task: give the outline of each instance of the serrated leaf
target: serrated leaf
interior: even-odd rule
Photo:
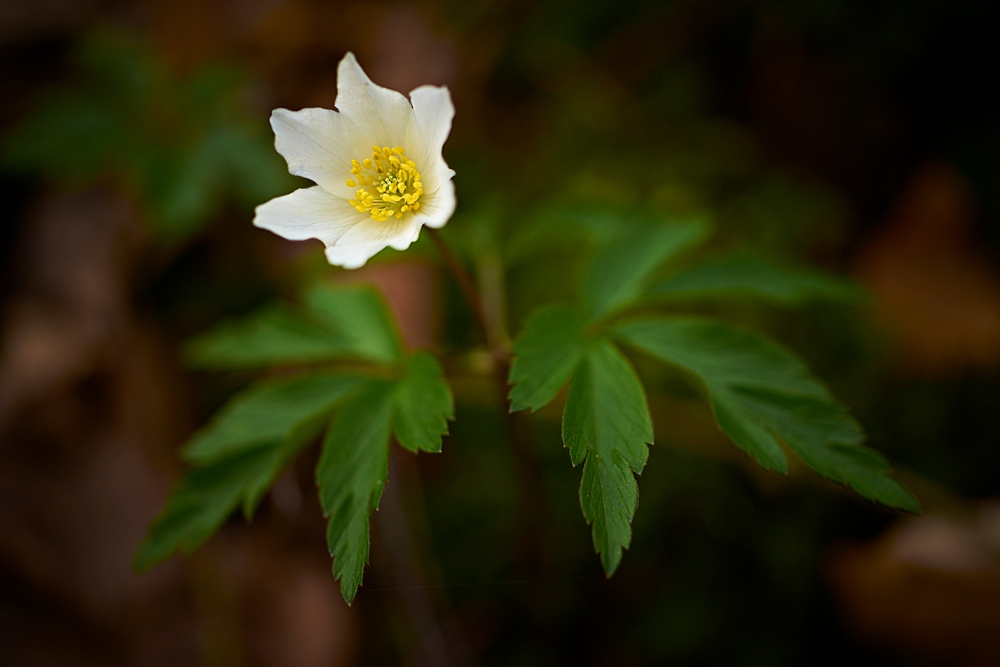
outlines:
[[[807,268],[795,268],[772,263],[758,257],[747,255],[733,255],[713,259],[700,263],[670,277],[651,288],[649,294],[660,298],[689,300],[734,297],[754,297],[787,306],[795,306],[814,300],[827,300],[854,303],[862,302],[866,295],[862,288],[849,280]]]
[[[153,523],[133,562],[134,569],[143,571],[161,562],[177,551],[186,555],[191,553],[211,536],[235,510],[242,500],[255,493],[259,499],[259,489],[269,487],[282,467],[284,456],[280,443],[268,443],[223,458],[208,466],[190,471],[172,492],[164,509]]]
[[[434,356],[425,352],[417,352],[410,360],[405,377],[399,382],[396,391],[395,435],[400,444],[409,451],[440,452],[442,438],[448,431],[448,420],[454,419],[454,402],[450,386],[445,380],[442,368]]]
[[[583,298],[588,314],[595,320],[626,304],[640,294],[646,280],[664,262],[703,241],[709,229],[705,223],[697,221],[667,224],[641,224],[629,229],[623,236],[599,249],[588,266],[584,279]]]
[[[629,363],[611,342],[601,339],[590,344],[573,374],[563,415],[562,435],[574,466],[586,460],[581,487],[581,506],[585,519],[591,524],[595,550],[600,554],[605,571],[610,577],[620,562],[623,549],[628,547],[631,539],[630,523],[636,508],[638,493],[632,472],[641,473],[648,456],[647,444],[653,443],[653,429],[642,384]]]
[[[324,374],[266,382],[245,391],[229,402],[209,426],[196,436],[186,448],[185,458],[196,465],[183,479],[171,495],[164,510],[154,522],[136,558],[135,565],[138,569],[147,569],[179,550],[187,555],[207,539],[241,503],[247,520],[252,516],[261,499],[281,472],[319,432],[328,415],[362,380],[351,376]]]
[[[615,572],[621,561],[623,549],[629,546],[631,539],[631,522],[638,505],[638,487],[631,466],[615,451],[609,460],[602,460],[596,455],[589,456],[584,465],[580,489],[580,503],[585,518],[592,527],[592,537],[595,549],[599,553],[604,570],[609,577]]]
[[[336,417],[324,440],[323,452],[316,471],[322,509],[328,521],[327,539],[330,553],[333,558],[333,574],[340,581],[342,594],[347,604],[351,603],[361,582],[369,554],[369,514],[377,508],[388,474],[388,451],[395,407],[395,384],[387,381],[373,380],[350,399]]]
[[[574,308],[562,304],[539,309],[527,321],[512,350],[514,357],[508,380],[512,386],[509,395],[511,411],[519,411],[527,408],[536,411],[548,404],[568,381],[584,352],[584,317]]]
[[[267,307],[243,319],[225,323],[189,341],[185,349],[186,359],[192,366],[217,369],[241,369],[344,359],[360,359],[379,362],[397,362],[401,355],[401,344],[397,330],[383,300],[376,290],[369,286],[322,286],[309,291],[305,297],[308,312],[301,315],[282,307]]]
[[[784,348],[751,331],[710,320],[698,318],[662,318],[631,323],[619,328],[617,334],[630,344],[662,360],[686,369],[698,377],[706,386],[718,425],[738,446],[764,466],[787,472],[787,461],[779,440],[810,468],[823,476],[852,488],[865,498],[909,511],[919,511],[919,504],[907,490],[888,474],[889,466],[877,452],[860,444],[865,436],[859,426],[819,381],[812,377],[803,364]]]
[[[851,488],[861,496],[884,505],[914,513],[920,513],[920,502],[901,484],[890,475],[891,467],[888,461],[876,451],[861,444],[865,436],[860,427],[838,403],[809,396],[795,396],[759,388],[751,390],[738,389],[766,423],[771,423],[778,436],[806,466],[828,479]]]
[[[306,295],[306,301],[315,317],[340,335],[345,350],[359,357],[374,361],[391,362],[398,361],[402,354],[402,344],[393,320],[384,300],[375,288],[365,285],[327,286],[315,288]]]
[[[363,381],[359,377],[340,374],[317,374],[278,379],[260,383],[240,393],[229,401],[217,414],[208,426],[198,432],[185,448],[184,457],[188,462],[203,465],[260,443],[283,441],[290,437],[308,438],[319,433],[326,418],[340,401]]]
[[[330,360],[345,356],[345,346],[338,336],[324,328],[294,315],[284,308],[269,307],[243,319],[224,323],[190,340],[184,348],[185,360],[194,367],[217,369],[245,369]]]

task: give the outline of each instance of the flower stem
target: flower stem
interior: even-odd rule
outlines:
[[[442,259],[459,286],[471,310],[483,340],[494,361],[504,372],[504,387],[503,395],[506,396],[506,371],[509,366],[509,352],[506,348],[501,322],[493,322],[486,310],[478,288],[474,280],[437,230],[427,227],[426,231],[435,245]]]
[[[452,275],[460,287],[475,318],[485,344],[493,359],[495,380],[499,394],[507,438],[510,443],[521,488],[519,495],[521,534],[515,549],[522,567],[537,574],[543,567],[540,543],[544,521],[544,481],[539,463],[530,442],[530,432],[517,413],[508,410],[508,380],[511,362],[509,342],[506,331],[502,266],[497,262],[487,263],[480,272],[482,290],[436,230],[428,228],[427,231]]]

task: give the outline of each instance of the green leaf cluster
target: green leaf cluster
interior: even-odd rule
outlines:
[[[562,438],[574,466],[583,463],[579,502],[585,519],[591,526],[594,546],[609,577],[614,572],[631,540],[631,525],[638,503],[636,475],[643,471],[654,435],[644,387],[621,346],[631,348],[688,373],[709,399],[718,428],[764,468],[788,472],[786,449],[817,473],[889,507],[919,512],[917,499],[889,474],[889,464],[878,453],[862,444],[865,434],[844,408],[792,353],[757,332],[711,319],[659,312],[664,303],[752,297],[783,306],[796,306],[817,298],[855,304],[865,296],[847,281],[812,270],[802,270],[743,255],[711,258],[670,273],[669,263],[705,241],[709,227],[701,221],[690,221],[633,225],[600,246],[585,269],[578,303],[544,306],[530,315],[513,347],[514,358],[509,377],[511,410],[538,410],[553,401],[568,383],[562,419]]]
[[[303,309],[267,309],[237,322],[227,323],[191,342],[188,356],[202,366],[220,369],[264,369],[295,364],[324,364],[298,373],[265,379],[233,397],[206,427],[194,435],[184,449],[184,459],[192,467],[175,488],[136,556],[135,567],[146,570],[178,551],[189,554],[213,534],[240,507],[249,520],[269,487],[301,450],[325,432],[316,478],[321,504],[328,521],[328,546],[345,601],[351,602],[361,582],[369,551],[369,514],[377,508],[388,474],[389,447],[393,438],[410,451],[438,452],[454,412],[453,397],[437,358],[426,352],[405,353],[390,314],[376,291],[368,287],[321,287],[306,293]]]
[[[639,493],[636,475],[643,473],[655,437],[645,388],[628,354],[667,364],[687,376],[708,401],[719,430],[762,467],[787,474],[789,452],[811,470],[885,506],[919,512],[917,500],[891,476],[889,462],[864,444],[862,428],[792,353],[757,332],[717,320],[665,311],[665,307],[709,300],[753,298],[787,307],[819,299],[856,303],[865,297],[852,283],[811,269],[799,269],[747,255],[723,255],[692,262],[684,258],[707,240],[710,226],[698,219],[617,226],[601,219],[595,253],[583,268],[577,302],[548,304],[531,313],[514,345],[509,378],[510,411],[543,409],[565,390],[561,435],[573,466],[582,465],[578,501],[607,576],[617,569],[630,542]],[[146,569],[177,551],[189,553],[216,531],[239,507],[249,520],[275,480],[308,443],[323,439],[316,477],[335,576],[348,603],[356,596],[369,555],[369,521],[387,483],[389,448],[393,440],[411,452],[438,452],[454,411],[453,397],[437,359],[426,352],[406,352],[382,299],[368,286],[319,287],[305,293],[299,306],[278,305],[221,325],[189,342],[184,352],[192,366],[217,370],[300,369],[292,374],[270,375],[234,397],[183,449],[191,469],[178,485],[138,553],[135,566]]]
[[[240,69],[223,65],[204,66],[182,77],[173,74],[152,46],[120,32],[102,30],[85,40],[75,55],[79,79],[70,86],[48,92],[4,137],[0,151],[0,164],[6,170],[35,174],[81,186],[110,179],[140,200],[159,239],[176,243],[199,231],[230,199],[248,207],[290,190],[295,183],[274,151],[266,124],[252,118],[243,99],[245,75]]]

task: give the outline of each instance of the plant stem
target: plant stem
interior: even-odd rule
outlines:
[[[509,411],[507,402],[509,373],[511,363],[510,346],[505,323],[505,294],[503,284],[503,267],[499,261],[484,261],[479,271],[480,287],[475,281],[436,230],[427,228],[428,232],[453,277],[459,285],[476,320],[485,344],[493,359],[494,379],[498,390],[508,443],[510,443],[521,488],[519,495],[521,535],[515,550],[523,568],[537,573],[543,569],[540,547],[544,518],[544,481],[540,466],[531,444],[527,426],[518,414]]]
[[[483,340],[495,363],[505,371],[509,366],[509,352],[506,348],[505,335],[503,331],[503,323],[496,318],[491,318],[485,307],[479,289],[474,280],[437,230],[427,227],[426,231],[435,245],[442,259],[459,286],[473,314]],[[503,378],[503,396],[506,397],[506,371]]]

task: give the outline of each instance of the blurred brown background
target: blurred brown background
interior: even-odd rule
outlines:
[[[712,664],[996,665],[1000,658],[1000,283],[996,258],[1000,240],[1000,107],[993,98],[997,22],[990,2],[773,2],[431,1],[425,2],[1,0],[0,10],[0,129],[4,134],[0,388],[0,665],[71,665]],[[457,234],[492,214],[518,216],[556,189],[600,191],[631,201],[628,156],[646,155],[665,176],[653,198],[664,207],[712,210],[723,239],[854,274],[874,295],[870,313],[740,313],[788,340],[852,408],[928,509],[922,518],[901,518],[814,482],[761,475],[723,449],[696,409],[653,406],[658,422],[675,424],[645,476],[634,545],[613,581],[601,578],[576,507],[572,473],[555,444],[550,449],[554,502],[543,577],[529,582],[504,550],[513,506],[508,457],[477,429],[494,427],[482,406],[463,407],[440,462],[399,457],[394,474],[406,479],[413,542],[393,543],[392,516],[377,518],[372,567],[354,608],[344,606],[330,572],[308,459],[281,479],[252,526],[236,518],[202,550],[140,576],[130,571],[131,556],[181,469],[174,451],[245,378],[192,374],[180,362],[179,342],[220,319],[294,290],[326,270],[314,244],[290,244],[251,227],[252,206],[297,186],[271,151],[266,118],[273,107],[334,106],[337,61],[351,49],[376,83],[404,91],[425,83],[450,86],[458,112],[445,155],[458,174]],[[443,308],[445,281],[419,247],[415,256],[376,264],[352,279],[375,280],[387,291],[411,343],[455,347],[455,314]],[[539,294],[531,269],[510,269],[512,331]],[[481,443],[469,453],[446,453],[461,443]]]

